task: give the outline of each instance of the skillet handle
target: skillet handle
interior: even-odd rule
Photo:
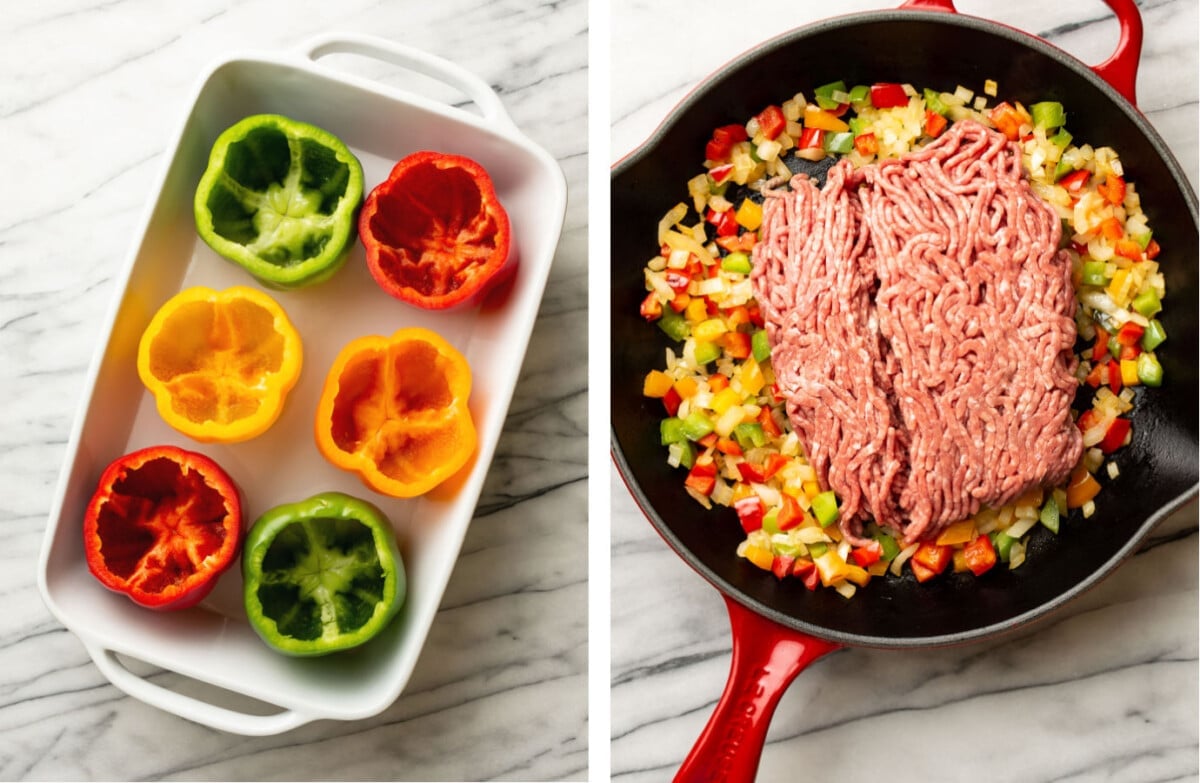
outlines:
[[[1134,0],[1103,0],[1116,14],[1119,26],[1119,38],[1115,52],[1110,58],[1090,68],[1094,72],[1136,107],[1136,80],[1143,40],[1143,21]],[[910,10],[931,10],[958,13],[953,0],[907,0],[899,8]]]
[[[797,675],[817,658],[839,648],[837,644],[810,637],[783,627],[747,609],[728,597],[724,597],[730,617],[733,638],[731,670],[723,694],[703,731],[674,778],[675,783],[751,783],[755,777],[771,717],[783,693]]]

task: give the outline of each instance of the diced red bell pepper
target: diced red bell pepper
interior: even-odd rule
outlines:
[[[953,549],[949,546],[939,546],[933,543],[925,542],[920,545],[910,561],[919,581],[925,581],[942,572],[951,561],[953,554]],[[928,572],[922,579],[922,573],[917,570],[917,565]]]
[[[717,443],[720,437],[714,432],[710,432],[709,434],[702,437],[696,442],[701,446],[706,449],[714,447]]]
[[[763,483],[765,479],[761,466],[746,462],[739,462],[737,468],[744,481],[754,483]]]
[[[715,393],[723,390],[730,385],[730,381],[728,377],[721,373],[715,373],[708,378],[709,388],[711,392]]]
[[[815,564],[811,559],[800,557],[794,561],[792,572],[793,575],[801,578],[806,588],[810,590],[815,590],[819,583],[819,571],[816,569]]]
[[[757,419],[766,434],[771,437],[778,437],[783,433],[774,420],[768,407],[763,407],[760,411]]]
[[[1110,425],[1104,437],[1098,445],[1103,453],[1109,454],[1122,446],[1131,429],[1131,423],[1130,419],[1117,417]]]
[[[857,565],[864,568],[879,561],[882,556],[882,545],[873,540],[868,542],[865,546],[853,548],[850,553]]]
[[[706,221],[713,225],[716,230],[717,236],[724,237],[736,236],[740,228],[736,221],[734,211],[730,209],[719,212],[709,208],[706,214]]]
[[[738,515],[739,521],[746,533],[751,533],[761,529],[763,524],[764,512],[761,499],[756,495],[750,495],[734,502],[733,506]]]
[[[797,143],[797,148],[802,150],[805,149],[823,148],[824,131],[816,128],[805,127],[802,131],[799,139]]]
[[[910,559],[909,564],[912,571],[918,582],[927,582],[939,573],[929,569],[917,562]]]
[[[1110,217],[1101,222],[1100,227],[1101,232],[1104,237],[1113,240],[1121,239],[1124,235],[1124,230],[1120,220],[1115,217]]]
[[[691,282],[691,278],[684,274],[675,270],[668,270],[665,274],[665,281],[670,288],[677,293],[686,292]]]
[[[1103,360],[1107,354],[1109,336],[1106,330],[1096,326],[1096,337],[1092,355],[1092,361],[1097,363]]]
[[[1102,362],[1094,365],[1088,374],[1085,378],[1085,383],[1094,388],[1098,388],[1105,382],[1104,374],[1107,370],[1107,363]]]
[[[1011,104],[1006,101],[995,106],[990,112],[989,117],[998,130],[1011,140],[1017,140],[1020,135],[1021,116]]]
[[[779,136],[786,126],[786,119],[783,114],[781,107],[777,105],[770,105],[756,116],[760,130],[764,137],[769,140],[773,140]]]
[[[668,416],[675,416],[682,402],[682,396],[672,387],[666,393],[662,399],[664,406]]]
[[[928,109],[925,114],[925,122],[924,131],[926,135],[936,138],[946,129],[948,123],[945,117]]]
[[[738,359],[744,359],[752,355],[752,336],[747,332],[727,332],[722,335],[719,341],[726,353],[733,358]]]
[[[748,306],[747,310],[751,323],[758,328],[764,328],[765,324],[765,319],[758,304],[756,303]]]
[[[1142,260],[1143,255],[1143,251],[1136,241],[1125,238],[1117,241],[1114,250],[1115,254],[1125,258],[1136,261]]]
[[[640,313],[642,317],[648,321],[654,321],[660,318],[663,312],[661,302],[658,298],[656,293],[651,291],[642,302],[640,308]]]
[[[804,512],[795,498],[789,494],[782,492],[783,502],[777,514],[776,521],[777,526],[780,530],[785,532],[799,526],[805,520]]]
[[[743,450],[736,440],[728,438],[722,438],[717,440],[716,447],[718,451],[728,456],[742,456]]]
[[[727,325],[730,330],[737,330],[739,326],[750,322],[750,316],[749,311],[745,305],[739,305],[730,309],[726,319]]]
[[[1131,321],[1122,325],[1116,335],[1116,339],[1117,343],[1123,346],[1133,346],[1138,344],[1144,334],[1144,328],[1138,324]]]
[[[1156,240],[1151,239],[1146,247],[1145,254],[1146,258],[1152,260],[1156,259],[1160,252],[1160,247]]]
[[[1074,240],[1070,240],[1070,245],[1075,252],[1080,255],[1086,255],[1088,252],[1088,248],[1086,243],[1082,243]]]
[[[704,495],[710,495],[715,487],[716,477],[716,466],[712,461],[705,462],[698,461],[690,470],[684,485]]]
[[[866,157],[876,154],[878,151],[878,141],[873,133],[859,134],[854,139],[854,145],[859,154]]]
[[[709,177],[718,185],[724,182],[733,171],[733,167],[732,162],[714,167],[708,171]]]
[[[734,145],[748,138],[744,126],[737,124],[731,124],[716,128],[711,139],[706,146],[706,158],[717,163],[728,159]]]
[[[781,554],[776,554],[772,563],[772,571],[778,579],[782,579],[789,575],[794,565],[795,557]]]
[[[997,563],[997,555],[989,535],[981,534],[963,549],[963,554],[968,568],[975,576],[979,576],[991,569]]]
[[[1126,191],[1126,183],[1122,177],[1110,174],[1106,178],[1104,182],[1097,186],[1097,190],[1110,204],[1117,205],[1123,203]]]
[[[1077,427],[1082,431],[1086,431],[1095,425],[1100,416],[1094,408],[1089,408],[1081,414],[1077,420]]]
[[[775,452],[768,455],[765,463],[763,469],[764,480],[768,480],[771,478],[789,462],[788,458],[779,453]]]
[[[1120,371],[1120,366],[1118,361],[1114,359],[1110,359],[1108,363],[1109,372],[1108,373],[1109,388],[1115,395],[1120,392],[1122,385],[1122,375]]]
[[[1063,176],[1059,181],[1058,184],[1065,188],[1070,194],[1077,195],[1081,192],[1088,182],[1091,175],[1086,169],[1080,169]]]
[[[870,89],[871,104],[876,108],[880,109],[902,107],[908,105],[909,99],[901,84],[895,83],[875,83]]]
[[[1141,352],[1141,347],[1137,344],[1132,345],[1122,345],[1118,359],[1122,361],[1133,360],[1139,356]]]
[[[669,303],[670,307],[677,312],[683,312],[691,301],[691,297],[685,292],[677,292]]]

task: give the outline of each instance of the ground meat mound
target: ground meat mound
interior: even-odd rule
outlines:
[[[823,487],[835,490],[841,500],[841,530],[850,541],[861,544],[863,523],[871,517],[909,542],[925,539],[986,506],[1001,506],[1035,486],[1060,484],[1079,459],[1083,443],[1068,411],[1075,391],[1075,302],[1068,254],[1057,250],[1062,228],[1054,211],[1033,194],[1022,174],[1017,145],[977,123],[962,120],[922,150],[855,171],[845,159],[830,169],[824,189],[798,175],[784,188],[767,188],[760,244],[755,248],[754,289],[766,320],[776,378],[790,418]]]

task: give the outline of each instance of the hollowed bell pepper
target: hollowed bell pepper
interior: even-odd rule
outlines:
[[[238,490],[229,475],[207,456],[163,444],[139,450],[115,459],[103,472],[84,514],[83,531],[85,557],[89,570],[106,588],[123,594],[138,604],[156,610],[184,609],[198,603],[211,592],[219,575],[234,562],[242,537],[242,512]]]
[[[407,593],[406,573],[392,526],[381,510],[363,500],[337,492],[326,492],[299,502],[273,507],[257,519],[247,535],[242,559],[243,597],[248,621],[261,638],[278,651],[295,656],[317,656],[356,647],[380,633],[398,613]]]
[[[281,307],[270,296],[249,287],[235,286],[220,292],[204,287],[189,287],[166,302],[155,314],[140,340],[137,361],[139,377],[154,396],[159,414],[172,427],[197,441],[230,443],[247,440],[266,431],[280,415],[287,395],[299,379],[302,363],[302,341]]]
[[[339,138],[319,127],[278,115],[264,114],[247,117],[224,131],[216,140],[195,194],[194,211],[197,230],[202,239],[220,255],[240,265],[267,286],[293,288],[318,283],[331,277],[342,265],[355,238],[355,214],[364,194],[361,163]]]
[[[426,309],[443,309],[466,302],[498,280],[498,274],[507,263],[510,246],[510,225],[508,215],[498,199],[490,176],[478,162],[462,156],[422,151],[398,161],[387,178],[369,193],[359,219],[359,231],[366,253],[369,270],[380,287],[391,296]]]
[[[329,372],[316,410],[315,439],[320,452],[335,466],[356,473],[368,487],[383,494],[398,497],[411,497],[427,492],[460,470],[473,455],[478,436],[467,404],[471,389],[471,372],[465,358],[443,338],[430,330],[414,327],[399,330],[389,337],[367,336],[352,341],[338,355]]]

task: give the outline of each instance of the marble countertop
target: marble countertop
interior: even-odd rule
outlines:
[[[1197,779],[1197,506],[1194,500],[1160,524],[1138,553],[1100,585],[1024,633],[959,648],[904,652],[850,649],[820,660],[803,672],[783,696],[768,733],[758,779],[932,781],[1193,781]],[[614,474],[610,488],[612,526],[611,779],[633,783],[661,781],[672,775],[703,728],[718,698],[730,665],[730,626],[721,597],[665,545]],[[711,72],[761,41],[832,12],[833,5],[773,0],[736,7],[671,0],[655,3],[615,0],[611,5],[611,161],[619,160],[646,139],[678,101]],[[1138,86],[1139,105],[1197,186],[1197,5],[1183,0],[1139,1],[1147,29]],[[959,10],[1037,33],[1089,63],[1105,60],[1117,40],[1116,24],[1103,4],[1081,0],[1051,4],[1034,0],[960,0]],[[884,8],[878,0],[851,0],[837,4],[837,13]]]
[[[584,0],[411,3],[207,0],[187,4],[66,0],[57,3],[9,5],[1,16],[0,165],[7,173],[0,197],[0,499],[4,543],[0,573],[0,777],[7,779],[192,779],[581,780],[588,775],[587,648],[586,386],[587,240],[587,5]],[[109,684],[74,635],[53,618],[39,597],[35,576],[48,512],[99,333],[176,130],[197,82],[213,62],[244,51],[285,49],[329,31],[371,34],[421,48],[471,70],[495,89],[518,128],[557,159],[567,178],[569,197],[565,225],[511,408],[473,520],[420,659],[399,700],[375,718],[353,721],[317,721],[281,735],[251,738],[222,733],[145,705]],[[396,86],[410,87],[411,75],[380,63],[347,61],[340,66]]]

